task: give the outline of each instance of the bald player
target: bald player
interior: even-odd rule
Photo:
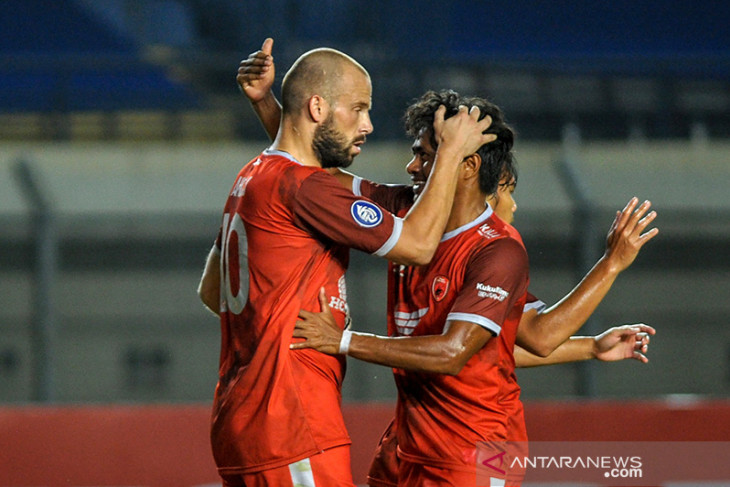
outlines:
[[[282,120],[273,144],[241,169],[228,195],[218,236],[209,255],[199,288],[200,297],[220,318],[222,336],[218,383],[215,392],[211,431],[214,458],[225,487],[268,485],[343,486],[353,485],[350,469],[349,440],[340,409],[341,386],[344,376],[344,357],[324,355],[313,350],[295,352],[289,349],[299,309],[318,309],[318,291],[323,288],[338,327],[344,329],[349,318],[344,277],[351,247],[409,266],[427,264],[436,250],[453,203],[458,167],[465,157],[497,136],[485,133],[491,121],[489,117],[480,118],[479,109],[461,108],[456,116],[444,120],[445,109],[439,109],[432,127],[440,144],[432,177],[418,202],[407,216],[400,219],[366,197],[355,196],[324,169],[349,166],[372,129],[369,113],[371,102],[371,80],[366,70],[351,57],[331,49],[316,49],[301,56],[286,74],[282,86]]]

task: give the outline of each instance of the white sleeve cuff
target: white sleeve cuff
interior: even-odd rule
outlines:
[[[492,332],[497,337],[501,332],[501,326],[486,317],[480,315],[469,313],[449,313],[447,316],[447,321],[462,321],[474,323]]]
[[[391,235],[385,243],[375,252],[372,254],[380,257],[385,256],[395,246],[401,235],[403,227],[403,219],[398,217],[394,217],[394,222],[393,229]]]

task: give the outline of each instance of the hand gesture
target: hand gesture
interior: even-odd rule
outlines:
[[[339,353],[339,347],[342,336],[342,331],[337,324],[327,302],[327,298],[323,287],[319,293],[319,300],[322,312],[315,313],[304,310],[300,310],[299,315],[300,320],[296,322],[293,334],[294,338],[302,338],[305,340],[290,344],[290,349],[298,349],[311,348],[330,355],[334,355]]]
[[[645,324],[634,324],[632,325],[625,325],[611,328],[594,338],[594,355],[596,359],[603,361],[617,361],[632,358],[647,364],[648,359],[645,355],[648,351],[650,336],[656,333],[655,329]]]
[[[658,234],[658,228],[653,228],[647,232],[642,233],[658,214],[654,210],[646,214],[652,204],[647,200],[637,208],[638,198],[634,197],[627,204],[623,211],[618,212],[607,236],[605,256],[612,264],[616,271],[620,272],[627,268],[634,260],[643,246]]]
[[[483,145],[497,139],[496,134],[484,134],[491,124],[491,117],[487,115],[479,121],[480,111],[477,106],[472,106],[470,110],[465,106],[460,106],[458,113],[445,120],[446,107],[442,105],[436,110],[434,118],[434,135],[439,151],[450,149],[461,154],[460,160],[473,154]]]
[[[242,91],[252,103],[258,102],[265,98],[273,86],[275,74],[275,68],[272,55],[273,39],[268,37],[264,42],[261,49],[250,54],[247,59],[241,60],[238,70],[236,78],[237,83]]]

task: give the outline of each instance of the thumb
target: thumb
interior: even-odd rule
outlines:
[[[321,287],[319,293],[319,300],[322,312],[327,312],[329,311],[329,307],[324,287]]]
[[[261,48],[262,52],[268,55],[271,55],[274,41],[273,38],[266,38]]]

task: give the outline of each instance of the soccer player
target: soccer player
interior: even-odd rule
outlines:
[[[589,358],[590,354],[594,353],[593,343],[599,343],[606,344],[605,349],[598,348],[595,350],[605,358],[609,358],[612,353],[616,357],[628,354],[637,358],[643,357],[643,361],[645,358],[640,351],[645,349],[646,343],[643,341],[649,339],[647,338],[636,340],[637,333],[643,331],[654,330],[642,325],[638,325],[630,327],[623,327],[612,329],[607,332],[600,337],[600,340],[595,340],[591,337],[590,339],[579,339],[572,342],[576,343],[580,343],[591,346],[587,348],[583,347],[583,352],[589,352],[584,356],[573,354],[570,360],[574,360],[577,358]],[[269,107],[269,113],[264,113],[262,116],[257,108],[259,103],[266,98],[255,99],[250,96],[252,91],[257,91],[255,90],[250,90],[251,86],[251,80],[256,80],[264,77],[263,75],[259,78],[256,76],[251,77],[250,64],[246,65],[245,67],[243,62],[239,73],[238,80],[244,90],[251,100],[254,107],[260,115],[268,132],[270,133],[269,127],[276,126],[276,123],[268,123],[265,121],[276,121],[276,115],[272,116],[271,112],[275,111],[276,104],[267,102]],[[423,157],[420,158],[421,162],[426,161],[425,167],[428,167],[428,172],[422,172],[423,168],[415,170],[414,162],[419,160],[418,153],[409,167],[409,170],[414,178],[414,186],[416,191],[420,191],[428,178],[432,162],[429,163],[427,159]],[[591,296],[595,296],[603,292],[604,296],[607,288],[598,283],[589,280],[591,284],[578,288],[581,289],[580,293],[588,293],[588,298],[586,299],[575,301],[571,304],[579,306],[590,306],[593,301]],[[270,50],[269,53],[262,57],[260,56],[261,52],[252,54],[249,58],[250,61],[252,58],[257,62],[259,67],[265,67],[262,72],[268,69],[272,71],[268,73],[273,81],[273,64],[271,63]],[[647,219],[643,220],[641,224],[636,225],[639,220],[640,216],[644,214],[648,209],[648,205],[643,205],[631,218],[634,224],[634,230],[638,230],[638,234],[640,234],[642,230],[637,228],[642,226],[644,227],[654,218],[651,216]],[[635,207],[636,202],[632,201],[627,207],[621,215],[621,219],[616,222],[623,226],[627,226],[628,214],[630,216]],[[438,292],[444,292],[444,286],[448,287],[448,284],[444,285],[444,280],[440,279],[438,281],[434,280],[433,284]],[[409,323],[413,324],[414,319],[413,315],[406,314],[401,320],[408,329]],[[656,233],[655,231],[651,231],[647,235],[640,237],[644,243]],[[413,481],[415,485],[424,480],[423,478],[416,476]],[[396,198],[408,202],[409,200],[408,193],[406,190],[404,198],[400,197]],[[557,318],[559,314],[556,309],[552,311],[551,316],[553,319]],[[514,382],[515,390],[511,392],[514,394],[519,395],[519,389]],[[256,88],[260,91],[256,94],[259,95],[264,91],[268,92],[268,87],[266,90],[262,90],[260,85]],[[628,237],[636,237],[637,233],[631,231]],[[599,291],[596,293],[592,286],[598,284]],[[518,423],[521,421],[521,412],[516,417]],[[416,145],[426,139],[420,137]],[[483,209],[484,198],[480,201]],[[528,324],[525,328],[531,328],[532,326]],[[339,345],[334,353],[340,350]],[[582,322],[576,326],[574,325],[576,330]],[[386,362],[391,366],[393,362]],[[346,339],[344,348],[347,348]],[[360,183],[353,179],[351,182],[355,182]],[[634,248],[637,253],[639,248]],[[391,318],[392,313],[390,313],[388,318]],[[326,303],[323,303],[323,307],[326,307]],[[564,305],[562,309],[567,309]],[[433,153],[431,153],[431,158],[433,157]],[[630,260],[633,260],[634,254]],[[270,101],[273,97],[269,97]],[[421,150],[420,146],[417,150]],[[500,170],[497,166],[496,170]],[[405,206],[409,206],[407,202]],[[620,238],[624,238],[627,236],[623,236]],[[628,253],[632,253],[630,249]],[[440,278],[444,276],[436,276]],[[344,336],[348,336],[347,332]],[[607,286],[610,287],[610,282]],[[496,188],[496,181],[495,184],[495,190]],[[422,143],[421,145],[427,145]],[[549,327],[547,331],[550,331]],[[269,82],[269,87],[271,83]],[[444,470],[448,471],[449,469]]]
[[[594,359],[605,361],[615,361],[632,358],[644,363],[648,362],[647,354],[650,336],[656,333],[652,327],[642,324],[615,326],[594,337],[571,337],[545,358],[529,352],[518,345],[514,347],[515,367],[532,367]],[[543,322],[558,322],[569,323],[590,315],[602,298],[602,293],[596,293],[594,285],[580,285],[547,312],[545,304],[529,293],[520,322],[520,326],[542,326]],[[368,474],[368,484],[372,487],[396,487],[398,483],[399,462],[397,454],[398,439],[396,423],[393,419],[386,429],[376,449]],[[513,196],[517,181],[516,173],[504,173],[497,190],[486,199],[488,203],[498,217],[508,223],[512,223],[517,206]],[[415,180],[422,180],[419,161],[415,158],[408,167]],[[595,277],[605,271],[605,267],[595,266],[584,279],[585,283],[596,282]],[[580,327],[581,321],[575,327]]]
[[[480,111],[492,115],[492,126],[498,135],[497,142],[486,145],[462,163],[455,201],[443,239],[431,263],[426,266],[392,266],[389,278],[388,337],[357,333],[322,324],[328,311],[316,314],[303,311],[294,334],[306,342],[292,344],[292,349],[314,348],[327,354],[343,354],[394,368],[398,394],[396,421],[399,464],[397,485],[469,485],[475,482],[477,441],[527,441],[513,354],[515,343],[534,354],[546,357],[582,325],[582,321],[521,323],[528,285],[527,255],[517,232],[485,206],[485,198],[496,190],[501,174],[512,171],[512,131],[507,127],[498,108],[479,98],[462,98],[452,92],[428,93],[407,110],[406,122],[409,134],[415,137],[413,163],[421,165],[420,171],[410,170],[417,192],[428,180],[437,144],[428,127],[437,106],[446,105],[452,114],[455,106],[464,104],[480,106]],[[634,198],[618,216],[608,237],[606,253],[596,266],[605,269],[600,278],[584,280],[583,300],[605,295],[616,276],[633,262],[640,248],[656,234],[656,229],[643,233],[655,216],[647,202],[641,205]],[[356,193],[369,196],[394,212],[407,211],[408,199],[402,195],[410,189],[378,185],[353,178]]]
[[[295,352],[289,349],[298,311],[317,307],[318,292],[323,289],[335,322],[343,329],[348,318],[344,275],[351,247],[407,265],[427,264],[435,251],[452,205],[458,168],[464,157],[497,137],[486,133],[491,119],[480,116],[479,109],[459,108],[458,114],[444,121],[445,108],[439,109],[431,126],[440,144],[431,183],[410,213],[402,218],[342,187],[324,168],[348,166],[373,128],[370,121],[371,87],[368,72],[351,57],[331,49],[316,49],[301,56],[286,74],[282,86],[283,107],[280,126],[272,146],[246,165],[239,173],[225,203],[221,228],[207,261],[198,291],[203,302],[220,316],[222,337],[219,373],[212,414],[211,439],[216,465],[226,487],[261,485],[291,486],[296,485],[339,486],[353,485],[350,471],[349,440],[340,410],[340,388],[344,373],[344,357],[325,355],[312,350]]]

